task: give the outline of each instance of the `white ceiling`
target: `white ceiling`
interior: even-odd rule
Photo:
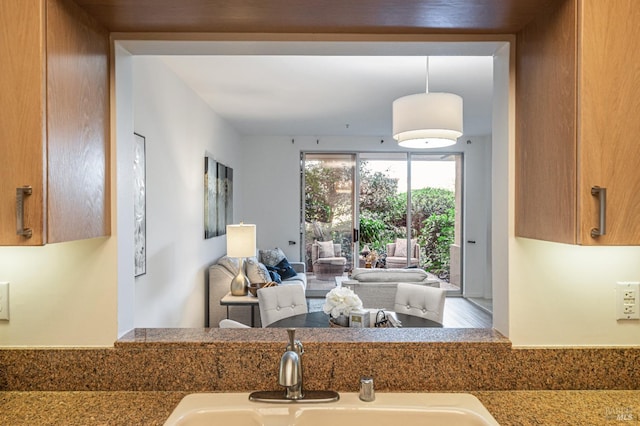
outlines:
[[[147,54],[161,54],[164,62],[220,115],[244,135],[314,136],[369,136],[391,138],[391,106],[394,99],[405,95],[424,92],[426,80],[426,55],[429,55],[429,92],[448,91],[462,96],[464,101],[464,135],[491,134],[491,105],[493,81],[493,59],[491,54],[496,48],[496,43],[415,43],[357,44],[356,48],[346,43],[317,46],[323,43],[301,43],[292,48],[283,48],[282,42],[275,48],[256,48],[255,44],[206,44],[206,48],[163,43],[161,48],[128,45],[130,51],[140,50]]]

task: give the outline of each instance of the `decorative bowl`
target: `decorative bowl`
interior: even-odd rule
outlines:
[[[264,287],[268,287],[272,286],[277,285],[277,283],[271,282],[266,282],[262,283],[251,283],[248,288],[249,291],[251,295],[256,296],[257,296],[257,290]]]

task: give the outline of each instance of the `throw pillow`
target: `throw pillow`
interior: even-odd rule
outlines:
[[[246,273],[250,283],[263,283],[271,281],[271,278],[267,269],[262,263],[259,263],[256,257],[246,258]]]
[[[406,239],[397,239],[396,242],[396,246],[394,256],[397,257],[407,257],[407,248]],[[415,247],[416,241],[417,240],[413,239],[411,241],[411,253],[413,253],[413,248]]]
[[[335,255],[334,250],[334,246],[333,241],[319,241],[317,242],[318,246],[318,258],[323,258],[334,257]]]
[[[267,266],[268,271],[270,276],[270,281],[276,282],[276,283],[280,284],[282,281],[281,277],[274,267]]]
[[[218,265],[222,265],[226,269],[232,274],[235,276],[238,272],[238,260],[237,258],[233,258],[226,256],[224,256],[217,261]]]
[[[292,277],[294,277],[298,274],[296,272],[289,263],[287,259],[285,258],[279,263],[275,267],[277,273],[281,276],[282,280],[285,280]]]
[[[276,249],[259,250],[260,262],[261,262],[268,267],[274,267],[284,259],[286,258],[285,253],[279,248],[274,248]]]

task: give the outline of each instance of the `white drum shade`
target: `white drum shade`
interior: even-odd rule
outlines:
[[[244,224],[231,225],[227,225],[227,256],[238,258],[255,256],[256,252],[256,225],[252,224]]]
[[[410,95],[399,98],[394,101],[392,107],[392,120],[393,136],[400,146],[410,148],[438,148],[453,145],[463,133],[463,101],[460,96],[449,93],[432,92]]]

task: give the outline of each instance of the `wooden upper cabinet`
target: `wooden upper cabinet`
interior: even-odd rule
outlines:
[[[638,115],[640,108],[640,51],[635,47],[640,39],[635,28],[640,17],[640,3],[633,0],[567,0],[553,13],[536,20],[517,35],[516,72],[516,236],[571,244],[594,245],[640,245],[640,166],[640,143],[636,141],[640,126]],[[592,194],[592,187],[606,188],[606,235],[592,237],[592,230],[600,228],[600,199]]]
[[[0,52],[4,58],[0,66],[0,213],[0,245],[36,245],[104,236],[110,234],[108,157],[109,137],[108,33],[93,21],[72,2],[67,0],[1,0],[0,5]],[[31,186],[31,194],[24,197],[23,215],[24,227],[33,230],[30,238],[17,234],[17,187]]]

